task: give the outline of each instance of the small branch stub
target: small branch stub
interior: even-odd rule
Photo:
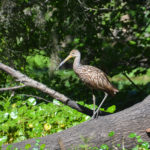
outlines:
[[[150,133],[150,128],[147,128],[146,131],[148,133]]]
[[[150,128],[147,128],[146,131],[147,134],[150,138]]]
[[[0,88],[0,91],[11,91],[19,89],[25,87],[27,85],[23,85],[21,86],[17,86],[5,88]]]

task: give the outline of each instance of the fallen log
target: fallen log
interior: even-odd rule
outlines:
[[[131,133],[135,133],[140,136],[141,136],[144,141],[146,141],[150,142],[149,133],[148,133],[150,126],[150,96],[147,96],[142,102],[138,103],[131,107],[111,115],[103,116],[99,116],[99,118],[98,119],[90,120],[68,129],[61,132],[46,136],[38,139],[40,139],[40,145],[45,144],[46,148],[52,150],[57,150],[62,149],[59,147],[61,147],[58,141],[61,139],[61,143],[63,143],[63,148],[68,149],[80,149],[80,145],[99,147],[103,144],[107,144],[110,148],[115,149],[117,144],[121,144],[121,148],[119,149],[123,148],[130,149],[134,147],[137,143],[135,139],[131,139],[127,136]],[[13,146],[15,148],[24,148],[26,144],[31,144],[32,149],[34,146],[37,138],[33,139],[31,139],[23,141],[19,143],[14,143]],[[114,131],[115,135],[113,137],[109,137],[108,135],[110,131]],[[3,146],[2,149],[6,149],[7,146]]]

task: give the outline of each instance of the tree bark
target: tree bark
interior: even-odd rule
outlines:
[[[60,149],[60,145],[58,143],[58,139],[62,138],[61,139],[66,150],[69,149],[80,149],[80,145],[96,146],[99,147],[103,144],[107,144],[110,148],[115,149],[114,146],[118,145],[116,144],[121,144],[121,147],[125,147],[126,149],[130,149],[132,148],[137,144],[135,139],[131,139],[128,137],[129,133],[136,133],[136,134],[141,136],[144,141],[146,141],[150,142],[150,139],[147,133],[146,134],[146,129],[150,128],[150,96],[148,96],[145,100],[129,108],[111,115],[105,116],[101,116],[97,119],[87,121],[76,126],[68,129],[61,132],[50,135],[40,138],[40,144],[45,144],[47,149],[54,150],[58,150]],[[18,143],[13,144],[14,147],[20,148],[24,148],[26,144],[31,144],[33,149],[36,142],[35,139],[30,139],[25,141]],[[110,137],[109,138],[108,133],[112,131],[116,132],[115,133],[114,137]],[[7,148],[4,145],[2,149],[3,149]]]

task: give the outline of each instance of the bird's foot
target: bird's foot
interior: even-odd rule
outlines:
[[[99,112],[97,111],[94,113],[93,114],[92,119],[97,119],[99,115]]]

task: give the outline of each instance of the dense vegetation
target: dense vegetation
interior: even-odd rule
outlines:
[[[106,108],[115,104],[117,112],[143,99],[150,91],[149,79],[150,77],[150,70],[148,70],[150,63],[150,6],[150,2],[146,0],[136,0],[132,1],[116,0],[101,0],[90,1],[86,0],[80,1],[81,0],[73,1],[69,0],[63,1],[58,0],[44,1],[38,0],[34,1],[24,0],[1,0],[0,5],[0,61],[26,74],[32,78],[41,82],[54,89],[83,104],[91,104],[91,91],[82,83],[79,80],[72,70],[68,70],[72,65],[68,62],[61,71],[54,71],[59,62],[68,55],[71,49],[76,48],[80,50],[82,54],[82,63],[97,66],[103,70],[112,77],[113,83],[121,92],[116,96],[107,100],[103,107]],[[43,97],[51,102],[56,101],[35,89],[27,88],[27,87],[16,91],[2,92],[0,98],[0,106],[1,110],[0,117],[0,138],[1,143],[9,143],[18,141],[37,136],[42,136],[63,130],[84,121],[88,119],[87,116],[81,114],[65,106],[56,106],[51,103],[44,102],[35,98],[32,104],[33,96]],[[0,70],[0,88],[18,85],[16,81],[6,73]],[[134,81],[137,86],[135,86],[126,78],[126,74]],[[99,100],[103,95],[100,91],[97,95]],[[115,108],[111,106],[110,111],[113,112]],[[87,106],[92,108],[92,105]]]

